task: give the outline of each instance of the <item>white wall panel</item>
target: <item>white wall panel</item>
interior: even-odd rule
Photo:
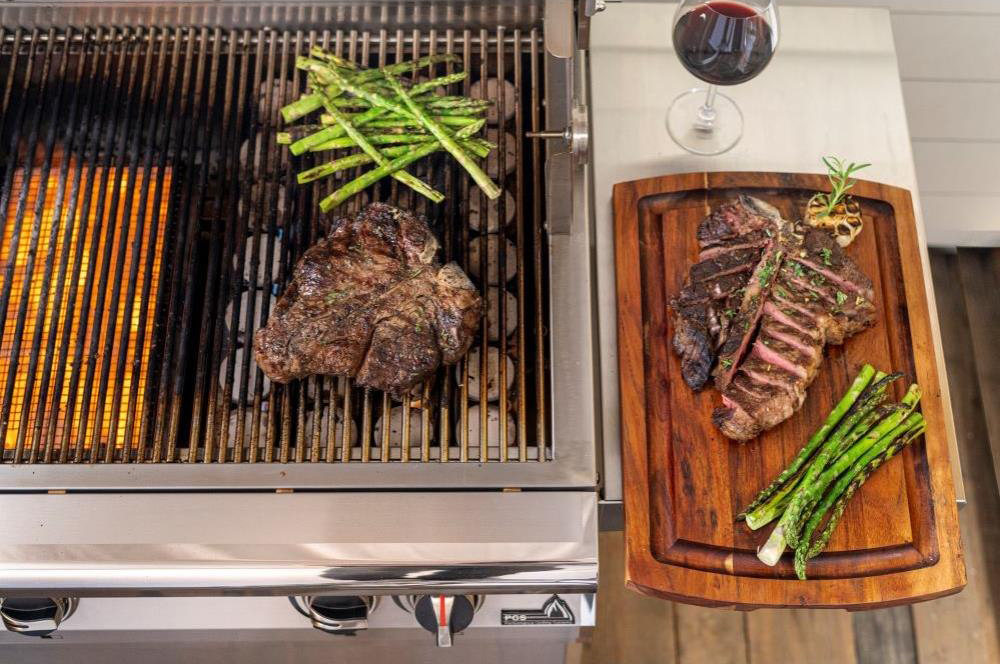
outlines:
[[[1000,141],[1000,83],[945,81],[925,81],[903,80],[902,87],[910,132],[914,140],[937,139],[971,141]]]
[[[935,194],[1000,194],[1000,143],[973,143],[926,141],[914,141],[913,149],[919,187],[922,195]]]
[[[1000,82],[1000,14],[955,14],[893,13],[891,18],[901,76],[905,79],[925,79],[956,81],[967,80]]]

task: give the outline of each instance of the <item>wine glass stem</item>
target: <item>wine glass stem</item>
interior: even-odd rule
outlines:
[[[708,86],[704,104],[699,108],[698,115],[695,125],[696,131],[708,134],[713,132],[716,117],[716,112],[714,108],[714,104],[717,91],[717,86],[713,85]]]

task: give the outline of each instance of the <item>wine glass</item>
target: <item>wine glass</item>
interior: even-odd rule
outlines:
[[[676,10],[673,28],[673,44],[678,58],[687,70],[708,84],[707,88],[694,88],[681,94],[673,100],[667,115],[667,129],[674,141],[691,153],[703,155],[721,154],[732,148],[742,136],[743,116],[737,104],[728,96],[718,92],[717,86],[739,84],[754,78],[767,66],[778,43],[778,19],[774,0],[683,0]]]

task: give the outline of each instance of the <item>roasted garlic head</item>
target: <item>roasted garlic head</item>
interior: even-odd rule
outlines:
[[[831,213],[827,214],[827,205],[823,194],[817,194],[810,199],[806,207],[805,219],[811,227],[827,229],[834,237],[841,247],[847,247],[862,230],[863,224],[860,205],[852,196],[848,195],[835,205]]]

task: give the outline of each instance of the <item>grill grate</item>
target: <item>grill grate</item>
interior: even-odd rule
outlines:
[[[525,139],[525,130],[541,130],[541,35],[535,30],[226,31],[203,27],[0,30],[0,201],[0,380],[5,385],[0,410],[4,461],[17,463],[174,462],[419,462],[544,461],[553,455],[547,436],[546,245],[543,228],[541,147]],[[355,212],[370,200],[385,200],[426,215],[442,242],[442,259],[461,263],[491,305],[471,354],[457,366],[442,369],[401,403],[337,377],[313,377],[287,385],[271,384],[252,360],[252,333],[263,324],[301,254],[324,234],[328,221],[315,204],[343,180],[296,186],[293,173],[331,158],[329,154],[293,158],[275,142],[279,109],[306,86],[293,61],[315,44],[372,67],[443,52],[457,53],[471,78],[448,92],[495,98],[498,121],[490,138],[501,145],[486,168],[511,194],[490,203],[451,160],[441,155],[417,163],[415,173],[449,196],[436,206],[389,179],[350,201],[339,212]],[[453,70],[451,63],[426,76]]]

